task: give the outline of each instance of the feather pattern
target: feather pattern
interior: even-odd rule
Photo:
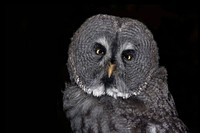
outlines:
[[[73,36],[72,41],[69,47],[69,56],[67,64],[70,76],[71,82],[66,84],[66,88],[63,94],[63,108],[66,114],[66,116],[71,122],[72,131],[75,133],[184,133],[189,132],[187,128],[178,116],[173,98],[168,89],[167,80],[167,72],[165,68],[159,66],[158,59],[159,59],[157,46],[150,31],[149,31],[145,25],[138,21],[128,18],[121,18],[109,15],[96,15],[86,20]],[[111,63],[113,64],[114,68],[108,69]],[[95,47],[97,43],[99,47]],[[100,54],[98,53],[103,50]],[[94,51],[98,48],[96,52]]]

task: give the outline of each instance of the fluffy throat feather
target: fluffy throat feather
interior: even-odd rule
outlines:
[[[147,77],[144,82],[140,84],[137,88],[138,89],[134,89],[134,91],[122,92],[118,89],[114,87],[106,88],[104,84],[97,85],[88,87],[86,87],[80,79],[78,75],[75,75],[75,81],[78,86],[85,92],[90,95],[92,95],[96,97],[101,97],[99,96],[107,95],[112,97],[116,99],[122,97],[120,98],[126,99],[132,96],[136,96],[140,95],[142,91],[146,89],[147,86],[150,81],[155,70],[154,69],[150,71]]]

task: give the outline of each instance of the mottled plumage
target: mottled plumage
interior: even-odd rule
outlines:
[[[174,133],[178,132],[182,133],[187,132],[187,128],[178,117],[173,99],[168,89],[167,80],[167,73],[165,68],[159,66],[158,58],[159,59],[157,46],[150,31],[149,31],[145,25],[138,21],[128,18],[123,18],[107,15],[96,15],[86,20],[86,22],[77,30],[72,39],[69,49],[69,56],[67,64],[70,76],[71,82],[66,84],[66,88],[64,92],[63,105],[67,118],[69,118],[71,122],[72,131],[77,133],[86,132],[84,133],[92,132],[97,133],[101,132],[106,133],[112,132],[127,133],[164,133],[170,132]]]

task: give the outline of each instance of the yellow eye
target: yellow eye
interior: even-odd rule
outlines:
[[[132,60],[133,56],[131,55],[124,55],[124,58],[129,61]]]
[[[103,51],[99,48],[97,49],[96,50],[96,54],[98,55],[102,54],[100,55],[104,55],[104,51]]]
[[[126,56],[127,60],[131,60],[132,58],[132,56],[131,55],[127,55],[127,58]]]
[[[135,55],[135,51],[133,50],[126,50],[122,52],[122,58],[128,61],[131,61]]]
[[[99,43],[95,43],[94,49],[96,54],[97,55],[101,55],[101,56],[106,54],[106,48],[102,45]]]

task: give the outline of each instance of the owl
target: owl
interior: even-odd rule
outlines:
[[[163,67],[159,66],[159,58],[157,45],[150,30],[140,21],[129,18],[123,18],[115,16],[102,14],[98,14],[87,19],[74,34],[71,40],[68,53],[68,60],[67,65],[70,77],[70,82],[66,83],[66,87],[63,93],[63,108],[67,118],[70,120],[72,132],[77,133],[184,133],[189,131],[178,115],[173,98],[168,89],[167,80],[167,70]]]

